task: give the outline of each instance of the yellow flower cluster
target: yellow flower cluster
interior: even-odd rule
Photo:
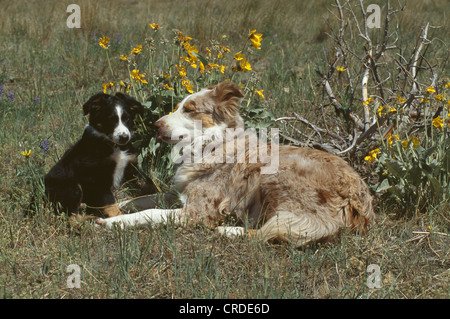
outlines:
[[[397,111],[397,109],[396,108],[389,105],[385,106],[380,104],[379,108],[377,109],[377,113],[379,117],[388,113],[393,113]]]
[[[107,89],[113,87],[115,84],[115,82],[111,82],[107,83],[103,83],[103,92],[106,93]]]
[[[238,52],[234,55],[234,59],[236,62],[236,64],[233,68],[232,66],[232,71],[235,72],[241,71],[245,73],[246,72],[252,70],[252,68],[250,64],[247,59],[244,58],[244,54],[240,53],[242,52]]]
[[[443,130],[445,125],[447,125],[449,128],[450,126],[450,113],[448,113],[447,118],[448,119],[443,119],[439,116],[435,117],[432,122],[433,126],[442,130]]]
[[[369,152],[369,155],[364,158],[365,161],[369,163],[370,163],[374,162],[377,158],[378,154],[380,151],[380,149],[376,148],[378,149],[375,149]]]
[[[211,46],[205,48],[205,55],[200,54],[199,49],[194,43],[193,38],[185,35],[179,30],[175,29],[174,43],[178,48],[178,56],[168,64],[169,70],[162,70],[159,75],[153,74],[153,64],[149,67],[150,78],[154,84],[159,83],[160,88],[167,90],[174,90],[179,87],[184,88],[189,94],[194,92],[195,81],[192,80],[191,73],[198,71],[202,79],[209,79],[206,74],[214,76],[211,80],[216,81],[219,77],[216,75],[227,73],[228,68],[234,72],[244,72],[252,71],[252,66],[247,57],[244,56],[244,51],[240,51],[232,55],[232,50],[227,46],[212,39]],[[129,54],[121,54],[120,59],[128,62],[129,72],[129,79],[118,82],[108,82],[102,84],[104,93],[113,88],[118,83],[128,91],[132,87],[133,83],[144,84],[148,84],[147,73],[141,72],[137,62],[138,56],[148,47],[151,53],[154,46],[150,43],[155,43],[152,37],[148,37],[145,48],[141,45],[132,48]],[[248,37],[250,44],[248,51],[252,55],[254,49],[260,50],[263,37],[262,33],[257,33],[256,29],[249,32]],[[108,37],[103,36],[98,43],[103,49],[108,50],[110,42]],[[148,25],[155,33],[161,29],[159,23],[148,23]],[[255,90],[255,94],[264,99],[263,90]],[[169,43],[167,39],[162,39],[161,44]],[[111,67],[111,63],[109,64],[113,78],[114,73]],[[222,39],[226,40],[227,36],[223,34]],[[198,74],[193,77],[199,78]],[[107,51],[108,62],[110,62]]]
[[[400,95],[398,95],[396,99],[396,101],[400,102],[401,103],[405,102],[407,100]]]
[[[178,32],[177,38],[181,46],[188,55],[180,57],[180,61],[188,63],[193,68],[198,68],[198,63],[200,64],[200,68],[203,68],[203,63],[199,59],[199,52],[198,48],[190,43],[191,37],[185,36],[180,32]],[[175,66],[181,79],[181,85],[185,88],[187,92],[192,94],[194,86],[192,85],[190,80],[187,77],[187,73],[186,66],[181,64],[174,65]],[[166,89],[174,89],[167,84]]]
[[[367,105],[373,101],[373,99],[374,98],[370,97],[365,101],[363,101],[363,106],[366,105]]]
[[[402,141],[401,142],[401,143],[404,149],[406,150],[409,143],[411,142],[414,149],[418,147],[420,144],[420,142],[418,138],[416,137],[415,137]],[[400,138],[398,134],[394,135],[390,134],[387,140],[388,145],[390,148],[395,140],[400,140]]]
[[[143,48],[142,49],[142,45],[138,45],[138,46],[132,49],[129,55],[130,56],[121,54],[120,57],[121,60],[126,61],[128,60],[128,58],[138,54],[142,52]]]
[[[254,48],[259,49],[257,50],[261,49],[262,34],[260,33],[256,33],[256,29],[254,30],[252,30],[249,34],[249,39],[250,39],[252,43]]]
[[[136,83],[139,82],[146,84],[148,84],[148,82],[144,79],[146,75],[146,73],[141,73],[139,70],[135,69],[130,73],[130,77],[135,80]]]

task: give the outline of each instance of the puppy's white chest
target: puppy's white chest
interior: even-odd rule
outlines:
[[[129,154],[125,151],[118,150],[113,153],[112,157],[116,164],[114,171],[113,178],[113,183],[115,188],[119,188],[121,181],[123,177],[124,171],[128,163],[133,160],[135,156]]]

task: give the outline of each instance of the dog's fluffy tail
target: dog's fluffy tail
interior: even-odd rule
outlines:
[[[362,233],[366,230],[368,225],[375,220],[375,216],[372,205],[372,197],[367,186],[363,180],[359,179],[356,183],[352,184],[345,197],[335,201],[331,206],[323,206],[320,211],[311,212],[305,211],[278,211],[257,231],[255,235],[267,241],[275,240],[288,241],[292,243],[298,247],[306,245],[312,242],[325,242],[334,238],[344,226],[353,231],[357,230]]]

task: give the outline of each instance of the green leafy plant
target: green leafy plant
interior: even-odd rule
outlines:
[[[380,148],[374,150],[365,158],[367,162],[374,162],[379,179],[378,183],[372,185],[374,190],[382,193],[383,200],[392,201],[401,207],[419,209],[430,203],[448,202],[450,190],[449,188],[450,180],[449,170],[450,166],[450,150],[449,127],[450,119],[448,96],[449,83],[442,82],[439,86],[424,88],[424,97],[420,99],[423,110],[415,120],[404,116],[405,111],[393,111],[396,115],[394,120],[396,123],[407,122],[402,124],[383,141]],[[382,108],[378,108],[381,113]]]

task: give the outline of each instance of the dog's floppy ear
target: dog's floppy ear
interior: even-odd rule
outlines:
[[[229,122],[234,120],[234,118],[239,111],[238,110],[240,101],[244,96],[242,90],[235,83],[229,82],[222,82],[214,87],[214,96],[216,103],[214,108],[213,115],[214,120],[220,122],[224,122],[230,124]]]
[[[142,116],[144,111],[144,108],[140,102],[128,95],[120,92],[116,92],[115,96],[124,102],[129,109],[134,115],[138,114]]]
[[[97,110],[106,103],[106,99],[110,96],[108,94],[102,93],[98,93],[93,96],[83,105],[83,111],[85,116],[95,110]]]
[[[216,98],[220,100],[221,101],[227,101],[231,99],[235,100],[239,103],[240,99],[244,97],[244,95],[242,91],[239,86],[232,82],[226,81],[218,84],[214,87],[215,93]]]

